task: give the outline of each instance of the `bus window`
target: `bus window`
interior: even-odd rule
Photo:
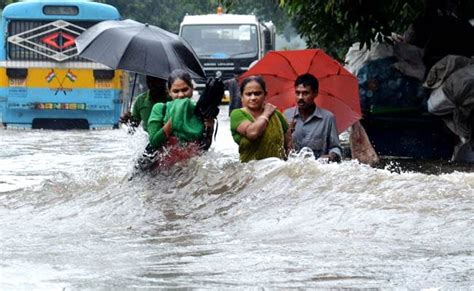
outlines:
[[[79,12],[79,10],[77,6],[44,6],[43,9],[43,13],[46,15],[64,15],[73,16],[78,14]]]

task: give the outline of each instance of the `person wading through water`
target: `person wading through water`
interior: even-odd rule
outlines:
[[[297,106],[288,109],[284,111],[285,116],[290,122],[290,129],[292,132],[292,139],[295,150],[299,151],[305,147],[310,148],[313,152],[315,158],[327,158],[331,162],[339,162],[341,159],[341,148],[336,128],[335,118],[331,112],[316,106],[315,99],[318,95],[319,85],[317,78],[310,74],[304,74],[297,77],[294,84],[295,90],[295,95]]]
[[[286,159],[288,153],[290,149],[290,137],[288,133],[289,126],[283,115],[278,111],[274,105],[266,102],[266,98],[267,94],[265,80],[260,76],[249,76],[242,81],[240,89],[243,108],[232,110],[230,119],[231,131],[234,140],[239,146],[240,162],[247,162],[253,160],[259,160],[271,157]]]
[[[191,99],[193,92],[193,83],[189,73],[182,70],[174,70],[168,78],[168,90],[171,101],[164,103],[158,103],[153,106],[148,122],[149,144],[145,152],[144,157],[148,161],[143,163],[145,159],[142,159],[140,168],[145,169],[153,169],[157,167],[168,167],[173,165],[177,162],[188,159],[199,154],[204,150],[208,150],[212,142],[212,134],[214,130],[214,123],[219,111],[218,106],[224,92],[224,87],[222,82],[214,82],[220,84],[220,90],[214,90],[212,96],[206,95],[206,91],[202,94],[197,104]],[[216,99],[216,102],[208,102],[206,98],[211,99]],[[209,88],[209,81],[206,90],[211,91]]]
[[[130,133],[133,133],[137,127],[141,124],[145,132],[149,131],[148,130],[148,120],[152,110],[153,106],[157,103],[162,103],[172,100],[168,95],[166,85],[166,80],[147,75],[146,78],[146,82],[148,90],[137,96],[134,103],[132,108],[132,112],[127,112],[122,115],[120,119],[120,123],[128,123],[130,126]]]

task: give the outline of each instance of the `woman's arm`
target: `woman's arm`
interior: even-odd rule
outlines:
[[[269,120],[276,108],[273,104],[266,103],[264,108],[264,112],[253,122],[247,120],[242,122],[236,129],[238,133],[250,140],[255,140],[261,136],[264,132],[269,122]]]
[[[328,158],[329,162],[340,162],[341,160],[342,153],[340,143],[337,132],[335,118],[331,114],[331,116],[327,118],[329,119],[329,124],[328,129],[326,133],[327,145],[327,149],[328,153],[320,156],[324,158]]]
[[[172,126],[171,119],[164,125],[164,103],[158,103],[153,106],[148,123],[148,127],[149,141],[151,145],[155,148],[159,148],[167,141],[167,137],[171,134]]]

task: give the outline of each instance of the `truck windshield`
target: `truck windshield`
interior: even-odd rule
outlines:
[[[192,46],[199,58],[213,58],[217,59],[222,58],[248,58],[255,57],[258,51],[257,30],[255,25],[237,25],[224,25],[221,24],[217,25],[187,25],[182,27],[181,36]]]

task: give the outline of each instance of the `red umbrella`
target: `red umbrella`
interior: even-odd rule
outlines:
[[[240,77],[241,82],[245,77],[252,75],[261,75],[266,82],[268,94],[267,98],[268,102],[274,104],[282,111],[288,108],[296,105],[294,89],[294,82],[299,75],[307,73],[313,74],[319,80],[319,93],[315,103],[322,108],[329,110],[335,115],[338,133],[342,132],[361,118],[361,113],[358,89],[358,82],[357,78],[345,69],[335,60],[319,49],[308,49],[306,50],[278,51],[272,51],[267,54],[257,63],[250,69]]]

